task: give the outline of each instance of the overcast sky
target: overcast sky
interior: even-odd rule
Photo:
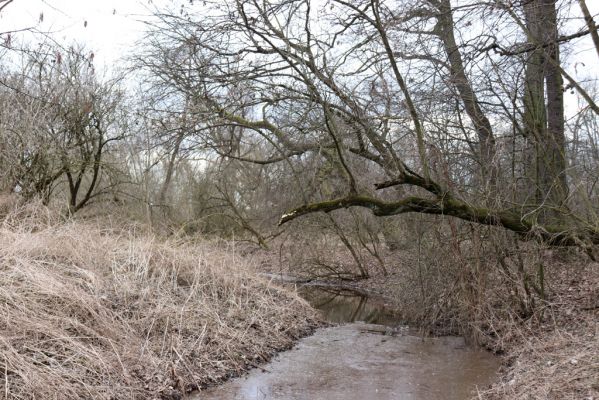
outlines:
[[[148,18],[155,7],[172,4],[173,0],[14,0],[11,4],[0,13],[0,32],[33,27],[42,32],[46,32],[63,44],[75,41],[85,44],[94,54],[96,63],[101,69],[104,65],[109,69],[118,62],[118,59],[134,51],[134,43],[142,37],[145,26],[141,21]],[[599,60],[589,37],[577,41],[568,61],[570,73],[582,79],[597,75]],[[579,20],[580,11],[575,1],[570,14],[569,32],[583,26],[583,21]],[[599,14],[599,0],[587,0],[588,5],[594,15]],[[175,3],[183,0],[174,0]]]
[[[140,38],[145,25],[139,21],[149,16],[153,4],[147,0],[14,0],[0,15],[0,31],[4,32],[12,30],[33,27],[42,32],[48,32],[51,36],[59,41],[67,44],[75,40],[86,45],[95,54],[96,63],[112,65],[118,58],[129,53],[136,40]],[[169,0],[157,0],[152,3],[165,3]]]

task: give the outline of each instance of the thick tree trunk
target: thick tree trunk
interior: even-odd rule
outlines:
[[[529,40],[536,47],[528,53],[526,63],[524,98],[524,126],[529,146],[526,150],[528,161],[526,166],[528,178],[534,188],[534,193],[530,193],[537,207],[541,205],[539,217],[543,220],[555,218],[560,214],[556,211],[564,207],[568,194],[566,171],[564,124],[563,83],[560,66],[556,5],[555,0],[526,0],[524,7]]]
[[[495,187],[497,179],[497,167],[495,157],[496,152],[495,145],[495,139],[491,124],[481,107],[480,103],[473,88],[469,78],[466,74],[461,54],[455,38],[453,17],[450,0],[442,0],[438,3],[439,13],[437,16],[437,25],[436,30],[440,39],[441,39],[450,65],[451,80],[458,92],[465,110],[471,120],[478,137],[479,143],[479,160],[481,165],[482,179],[490,184],[492,191],[495,191]]]
[[[500,226],[531,239],[536,239],[553,246],[588,246],[592,244],[599,244],[599,231],[592,227],[573,228],[556,223],[552,224],[538,225],[534,219],[524,216],[517,210],[496,210],[488,208],[475,206],[467,202],[448,195],[443,198],[432,199],[412,196],[393,202],[386,202],[370,196],[352,195],[346,197],[305,205],[292,210],[280,217],[279,226],[299,217],[312,213],[321,212],[327,213],[339,209],[353,207],[362,207],[370,209],[375,216],[389,216],[412,212],[436,215],[452,216],[460,219],[485,225]]]
[[[565,137],[564,128],[564,114],[563,79],[560,68],[560,50],[557,42],[558,34],[556,5],[554,0],[543,0],[543,11],[545,31],[545,41],[550,44],[545,48],[545,55],[547,64],[545,70],[548,132],[543,150],[542,159],[546,160],[543,172],[541,186],[548,197],[551,205],[563,207],[568,195],[568,190],[566,176]]]

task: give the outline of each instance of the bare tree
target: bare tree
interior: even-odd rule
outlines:
[[[143,63],[160,82],[202,106],[195,110],[199,128],[192,132],[222,156],[259,165],[286,163],[300,167],[310,156],[337,169],[341,189],[326,197],[297,185],[303,204],[282,216],[281,224],[305,214],[357,206],[370,209],[375,215],[383,216],[414,212],[451,216],[481,224],[494,225],[553,244],[568,245],[599,242],[599,234],[593,221],[570,218],[565,150],[563,83],[566,79],[594,108],[594,100],[566,72],[560,58],[560,45],[581,34],[560,35],[556,1],[534,0],[519,4],[466,2],[457,7],[448,0],[431,0],[416,8],[404,1],[359,0],[355,1],[333,0],[317,6],[308,0],[265,1],[241,0],[216,4],[209,12],[182,4],[181,12],[160,11],[151,49]],[[511,153],[498,153],[496,132],[510,132],[515,143],[531,142],[529,157],[515,158],[516,143]],[[515,205],[505,192],[526,177],[535,194],[533,200],[520,198]],[[471,15],[485,14],[481,27],[488,31],[479,37],[465,38],[472,27]],[[519,166],[510,174],[498,168],[501,158]],[[234,127],[235,146],[231,147],[233,136],[222,133]],[[511,35],[500,35],[498,30],[507,26]],[[454,151],[468,155],[453,157]]]
[[[7,89],[5,94],[14,103],[6,112],[12,113],[12,119],[5,121],[5,128],[9,133],[3,140],[12,141],[20,157],[17,163],[12,163],[13,174],[12,190],[17,191],[26,197],[40,196],[48,203],[53,192],[64,183],[67,189],[67,201],[70,212],[75,212],[87,205],[94,198],[104,193],[112,185],[102,181],[102,175],[107,169],[104,156],[110,143],[123,138],[123,133],[119,132],[116,125],[116,112],[121,96],[117,81],[100,83],[93,66],[93,56],[81,49],[73,47],[66,49],[58,47],[47,46],[29,53],[23,72],[10,73],[14,86]]]

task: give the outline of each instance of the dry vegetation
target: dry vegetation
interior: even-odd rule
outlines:
[[[58,223],[52,213],[43,207],[29,205],[19,209],[6,217],[0,228],[0,303],[2,307],[0,326],[0,397],[14,399],[128,399],[179,398],[183,392],[215,383],[268,359],[276,351],[290,346],[294,339],[309,332],[315,323],[312,312],[302,300],[256,277],[251,268],[231,250],[207,243],[190,244],[160,241],[136,229],[109,228],[89,223]]]
[[[498,399],[599,399],[599,266],[595,263],[574,264],[553,260],[552,267],[554,271],[550,279],[551,293],[548,301],[528,321],[520,321],[516,319],[497,321],[509,335],[506,342],[502,343],[507,353],[507,364],[502,379],[488,391],[481,394],[481,398],[493,400]]]
[[[507,232],[460,223],[450,226],[451,222],[416,216],[413,220],[403,218],[401,230],[405,239],[397,243],[398,249],[391,251],[383,245],[379,247],[379,256],[389,273],[385,275],[376,258],[356,244],[355,251],[370,273],[370,278],[345,281],[344,285],[377,294],[395,307],[406,323],[420,327],[428,334],[456,334],[466,336],[470,341],[502,356],[504,361],[501,377],[495,385],[479,394],[479,399],[597,399],[599,395],[599,264],[590,260],[587,254],[579,249],[553,248],[530,242],[519,242]],[[338,280],[338,276],[349,276],[358,272],[348,249],[329,235],[322,246],[318,234],[312,233],[312,247],[297,240],[287,240],[276,254],[264,252],[263,267],[275,272],[299,274],[305,279],[316,276],[323,280]],[[539,266],[544,266],[543,293],[539,292]]]
[[[331,280],[378,293],[394,301],[406,321],[432,334],[458,334],[508,357],[504,380],[482,396],[492,398],[595,398],[599,389],[597,331],[598,265],[589,261],[599,245],[599,81],[593,62],[599,54],[596,0],[432,0],[418,1],[398,0],[221,0],[156,2],[142,11],[148,16],[144,39],[129,51],[129,61],[103,76],[95,64],[93,49],[48,35],[20,36],[18,31],[1,31],[0,108],[0,215],[8,214],[0,226],[0,355],[0,395],[9,398],[166,398],[219,381],[265,359],[314,326],[314,315],[303,301],[257,278],[246,256],[220,242],[194,241],[193,236],[252,241],[260,246],[260,269]],[[145,227],[96,222],[99,214],[141,223]],[[56,208],[79,222],[63,222],[45,206]],[[24,7],[11,0],[0,0],[0,11],[13,8]],[[147,230],[172,238],[168,242],[150,235]]]

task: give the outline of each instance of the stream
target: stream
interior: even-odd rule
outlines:
[[[256,400],[260,399],[295,400],[303,399],[344,400],[389,399],[424,400],[461,400],[471,398],[476,392],[477,387],[482,388],[493,382],[501,361],[487,352],[468,348],[461,337],[422,338],[408,327],[398,325],[399,318],[380,301],[348,291],[306,287],[299,291],[315,308],[319,309],[326,320],[339,325],[318,329],[312,336],[301,339],[293,349],[279,354],[261,369],[254,369],[244,376],[196,394],[193,400]]]

